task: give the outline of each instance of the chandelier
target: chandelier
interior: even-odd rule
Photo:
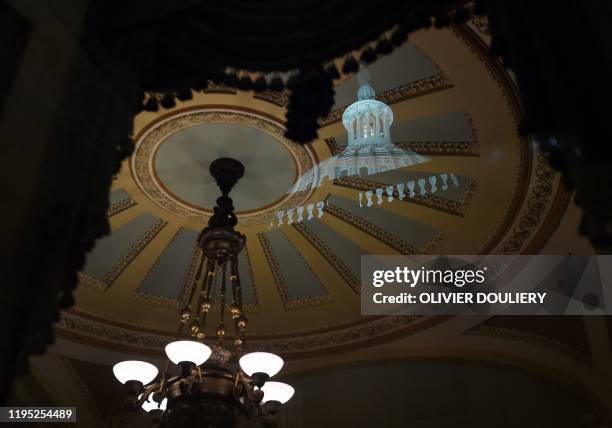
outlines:
[[[222,193],[207,226],[200,234],[197,242],[202,254],[194,279],[189,290],[187,304],[179,313],[180,326],[176,335],[176,340],[166,345],[165,350],[167,358],[165,369],[157,381],[158,369],[152,364],[141,361],[122,361],[113,367],[114,376],[127,387],[126,405],[132,410],[144,409],[152,416],[153,424],[160,427],[234,427],[241,415],[261,418],[265,426],[274,426],[274,416],[283,404],[293,396],[294,390],[290,385],[268,380],[280,371],[284,363],[281,357],[267,352],[243,353],[247,323],[242,306],[242,297],[238,267],[238,255],[245,245],[246,237],[234,229],[237,223],[232,200],[228,195],[231,189],[244,174],[244,167],[238,160],[221,157],[210,164],[210,171]],[[216,323],[212,337],[208,337],[205,331],[206,325],[214,316]],[[184,339],[186,332],[191,338]]]

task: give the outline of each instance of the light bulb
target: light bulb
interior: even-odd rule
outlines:
[[[169,359],[175,364],[182,362],[191,362],[198,366],[205,362],[209,358],[213,351],[206,345],[199,342],[188,340],[182,340],[169,343],[165,348],[165,351]]]
[[[265,352],[253,352],[243,356],[239,361],[240,366],[245,373],[249,376],[251,376],[255,373],[264,373],[271,377],[278,373],[283,366],[284,362],[282,358],[274,354]]]
[[[152,410],[156,410],[158,409],[162,411],[165,411],[167,404],[168,399],[164,398],[160,404],[153,400],[153,394],[149,394],[148,400],[145,400],[142,405],[142,409],[146,411],[146,412],[150,412]],[[138,397],[139,401],[143,395],[141,393]]]
[[[262,401],[264,403],[270,401],[277,401],[283,404],[290,400],[294,394],[295,391],[293,387],[287,384],[280,382],[269,381],[265,383],[261,389],[264,393]]]
[[[116,378],[123,384],[131,380],[139,381],[144,385],[149,383],[157,376],[158,370],[154,365],[146,362],[130,360],[117,363],[113,367],[113,372]]]

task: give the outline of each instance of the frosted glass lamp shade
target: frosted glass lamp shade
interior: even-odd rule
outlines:
[[[294,394],[295,391],[293,387],[287,384],[280,382],[269,381],[265,383],[261,389],[265,393],[261,402],[265,403],[269,401],[277,401],[283,404],[290,400]]]
[[[165,351],[169,359],[175,364],[182,362],[191,362],[198,366],[205,362],[209,358],[213,351],[206,345],[199,342],[188,340],[182,340],[180,341],[175,341],[170,343],[165,347]]]
[[[245,373],[249,376],[251,376],[255,373],[264,373],[271,377],[278,373],[283,366],[284,362],[282,358],[274,354],[265,352],[252,352],[241,357],[239,361],[240,366]]]
[[[147,400],[143,402],[142,407],[142,409],[146,411],[147,412],[158,409],[163,411],[166,409],[167,403],[167,398],[164,398],[159,404],[159,408],[157,402],[152,399],[153,394],[150,394]],[[141,393],[138,397],[139,401],[143,395]]]
[[[131,380],[139,381],[144,385],[149,383],[157,376],[158,370],[153,364],[141,361],[130,360],[117,363],[113,367],[113,372],[116,378],[123,384]]]

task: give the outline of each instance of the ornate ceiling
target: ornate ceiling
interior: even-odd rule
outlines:
[[[250,327],[248,333],[252,346],[273,350],[289,358],[307,357],[328,350],[347,349],[387,341],[439,324],[440,318],[361,318],[358,292],[361,254],[417,254],[538,253],[555,228],[569,198],[531,140],[516,134],[521,110],[510,78],[486,53],[486,37],[454,28],[416,32],[409,43],[370,66],[371,83],[381,100],[390,105],[396,118],[391,129],[393,143],[431,158],[429,162],[364,178],[343,178],[306,193],[285,194],[302,172],[339,151],[346,142],[345,130],[339,120],[345,106],[355,100],[356,84],[354,77],[337,82],[335,111],[321,124],[320,139],[305,147],[283,138],[283,121],[287,94],[241,92],[225,87],[212,87],[169,110],[141,113],[135,120],[135,151],[113,183],[109,216],[113,233],[96,244],[83,270],[75,308],[63,314],[57,333],[64,338],[134,353],[156,355],[177,327],[177,310],[194,270],[196,237],[209,217],[218,191],[208,173],[208,164],[217,157],[233,156],[245,164],[246,173],[233,192],[240,230],[248,237],[240,262]],[[362,209],[358,205],[358,192],[444,173],[456,175],[459,185],[437,193]],[[277,210],[326,200],[324,217],[296,224],[270,227]]]

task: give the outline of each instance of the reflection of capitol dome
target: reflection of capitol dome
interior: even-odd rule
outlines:
[[[393,113],[390,107],[384,103],[375,99],[375,91],[369,84],[367,70],[363,70],[358,74],[359,86],[357,93],[358,100],[345,109],[342,118],[342,122],[348,133],[348,143],[346,147],[341,153],[322,162],[301,176],[288,193],[306,190],[310,187],[319,187],[325,178],[332,180],[345,176],[366,176],[427,162],[429,158],[419,155],[414,152],[396,147],[390,140],[390,127],[393,122]]]

